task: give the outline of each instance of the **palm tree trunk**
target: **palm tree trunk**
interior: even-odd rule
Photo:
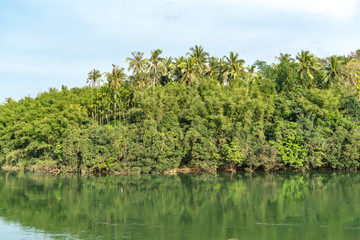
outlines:
[[[121,99],[120,101],[118,110],[119,118],[119,122],[121,125]]]
[[[154,73],[153,86],[155,86],[156,82],[157,69],[155,65],[154,69]]]
[[[114,110],[113,114],[114,124],[114,128],[116,125],[116,96],[117,84],[117,80],[115,77],[114,82]]]
[[[116,126],[116,99],[115,97],[114,106],[113,116],[114,122],[114,126]]]

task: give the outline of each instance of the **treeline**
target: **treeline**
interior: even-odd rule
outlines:
[[[95,69],[88,73],[88,87],[69,89],[64,87],[39,94],[36,98],[26,98],[16,101],[9,99],[0,106],[0,166],[25,168],[34,170],[68,172],[162,172],[184,167],[206,170],[230,169],[261,170],[330,168],[337,169],[358,169],[360,162],[360,111],[359,94],[360,72],[360,50],[345,56],[332,56],[325,59],[318,58],[307,51],[302,51],[293,58],[288,54],[281,54],[272,65],[260,60],[249,66],[234,52],[222,58],[211,57],[201,46],[195,46],[184,56],[176,58],[161,58],[161,50],[152,50],[150,58],[145,58],[142,52],[133,52],[131,58],[127,58],[129,76],[124,68],[114,65],[111,72],[103,73]]]

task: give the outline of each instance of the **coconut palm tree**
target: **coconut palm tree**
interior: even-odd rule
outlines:
[[[299,69],[298,70],[300,74],[300,78],[303,79],[308,76],[311,80],[312,79],[314,78],[313,73],[317,70],[318,64],[316,59],[312,53],[311,55],[309,51],[302,51],[299,53],[297,53],[296,59],[298,62]]]
[[[94,88],[95,88],[97,84],[101,81],[101,75],[99,70],[95,69],[91,70],[88,74],[87,83],[88,83]]]
[[[348,63],[356,61],[356,58],[355,58],[351,56],[339,56],[338,59],[341,60],[342,65],[347,65]]]
[[[113,68],[112,72],[107,73],[106,76],[110,87],[111,86],[113,89],[114,108],[113,115],[114,121],[114,125],[116,125],[116,112],[117,100],[116,95],[117,97],[117,91],[121,84],[124,79],[125,81],[126,75],[123,71],[124,71],[124,68],[120,68],[119,66],[112,64]]]
[[[193,58],[195,59],[195,63],[198,69],[198,72],[201,74],[205,73],[208,69],[208,65],[206,64],[209,57],[209,53],[203,50],[205,49],[201,46],[195,45],[195,47],[191,47],[189,52],[186,55],[191,58]]]
[[[162,52],[162,50],[158,49],[151,51],[151,56],[149,60],[149,72],[152,76],[153,74],[153,79],[152,86],[155,86],[159,78],[158,73],[161,72],[161,67],[162,69],[164,65],[163,62],[163,58],[159,57],[159,56]]]
[[[340,76],[342,76],[338,79],[341,80],[341,84],[345,86],[347,86],[356,89],[357,93],[360,93],[359,89],[360,83],[360,60],[356,59],[357,58],[352,58],[351,60],[346,63],[346,65],[343,63]],[[360,94],[359,96],[359,102],[360,100]]]
[[[179,66],[181,70],[182,76],[182,80],[187,82],[190,86],[192,86],[194,82],[198,77],[199,73],[198,74],[198,69],[196,63],[196,59],[194,58],[187,58],[185,61],[181,62],[181,64]]]
[[[219,58],[215,57],[210,57],[208,61],[209,63],[207,72],[207,76],[218,77],[221,67],[221,63]]]
[[[356,59],[360,60],[360,49],[356,50],[355,52],[351,52],[351,56]]]
[[[332,56],[327,59],[327,60],[325,68],[325,73],[324,82],[327,84],[331,84],[339,80],[340,69],[342,64],[342,61],[336,56]]]
[[[253,65],[249,66],[245,69],[247,69],[248,81],[249,85],[250,84],[255,80],[260,78],[261,76],[261,74],[260,73],[256,71],[256,66],[254,63]]]
[[[108,83],[104,83],[106,84],[102,85],[100,89],[99,88],[98,100],[100,107],[99,105],[98,112],[98,120],[101,125],[104,124],[105,124],[105,120],[108,121],[107,115],[110,110],[111,107],[109,99],[111,95],[111,93],[109,88]],[[110,96],[109,94],[110,92]]]
[[[137,52],[135,51],[131,53],[132,57],[133,58],[126,58],[126,62],[129,64],[128,71],[132,70],[132,74],[135,75],[143,74],[144,70],[145,71],[148,59],[145,59],[144,57],[144,53],[142,52]]]
[[[171,81],[173,77],[173,71],[175,68],[174,62],[172,57],[167,57],[162,60],[163,66],[161,70],[162,70],[161,75],[161,83],[163,84]]]
[[[145,77],[145,72],[148,66],[147,65],[148,59],[146,58],[144,58],[144,53],[142,52],[137,52],[135,51],[131,53],[132,57],[128,58],[126,58],[126,62],[127,61],[129,65],[128,67],[128,71],[132,71],[133,76],[130,77],[130,80],[132,84],[138,85],[140,86],[144,84],[143,81]]]
[[[242,59],[240,59],[238,53],[230,52],[230,53],[229,57],[225,56],[222,58],[226,61],[223,62],[224,66],[224,70],[225,84],[227,84],[231,81],[230,80],[238,79],[237,78],[245,75],[245,72],[243,64],[246,62]]]
[[[185,64],[184,62],[186,62],[186,61],[185,57],[181,56],[179,57],[174,59],[173,73],[172,74],[174,78],[175,81],[181,81],[182,77],[183,77],[182,68],[181,66]]]
[[[280,56],[275,58],[277,60],[281,63],[284,62],[294,62],[294,59],[292,58],[290,54],[286,54],[280,53]]]
[[[97,87],[101,80],[101,75],[99,70],[95,69],[92,69],[88,74],[87,83],[93,88]],[[96,117],[97,107],[96,96],[93,95],[92,104],[91,103],[92,112],[92,116],[93,120],[96,120],[97,116]],[[97,90],[96,93],[97,95]]]

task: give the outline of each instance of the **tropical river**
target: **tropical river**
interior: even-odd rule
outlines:
[[[223,174],[140,175],[122,176],[105,176],[45,175],[29,173],[0,171],[0,239],[106,239],[187,240],[212,239],[221,240],[236,239],[241,240],[266,239],[307,239],[337,239],[360,239],[360,173],[350,173],[316,172],[292,174],[288,173]]]

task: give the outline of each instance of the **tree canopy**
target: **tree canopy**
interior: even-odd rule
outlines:
[[[260,60],[247,67],[238,53],[231,52],[221,58],[212,56],[200,46],[194,46],[183,57],[161,57],[162,49],[153,50],[147,59],[142,52],[131,52],[132,57],[126,59],[129,65],[123,67],[113,64],[111,73],[102,73],[95,68],[89,72],[87,82],[89,86],[70,89],[64,86],[60,89],[50,89],[34,98],[27,97],[17,101],[10,99],[0,105],[0,166],[22,168],[42,171],[85,172],[164,172],[181,167],[213,171],[220,169],[235,171],[236,169],[259,170],[332,168],[337,169],[357,169],[360,164],[360,114],[359,91],[360,69],[359,50],[347,56],[332,56],[322,59],[307,51],[300,51],[294,58],[289,54],[280,53],[276,63],[269,64]]]

